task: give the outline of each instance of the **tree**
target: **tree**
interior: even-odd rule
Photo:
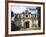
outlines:
[[[40,28],[40,19],[41,19],[40,15],[41,11],[41,7],[37,7],[38,15],[38,25]]]
[[[21,29],[21,25],[17,26],[16,23],[15,25],[13,20],[11,23],[11,31],[17,31]]]
[[[11,11],[11,17],[13,17],[13,11]]]

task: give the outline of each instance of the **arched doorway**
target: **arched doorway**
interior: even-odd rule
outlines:
[[[29,28],[29,21],[26,21],[24,25],[25,25],[25,28]]]

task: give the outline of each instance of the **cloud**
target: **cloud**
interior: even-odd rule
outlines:
[[[12,11],[15,13],[21,13],[26,10],[26,7],[14,6],[16,7],[12,7]]]
[[[32,14],[37,13],[36,7],[32,6],[12,6],[12,11],[15,13],[21,13],[25,11],[26,10],[27,10],[32,13]]]

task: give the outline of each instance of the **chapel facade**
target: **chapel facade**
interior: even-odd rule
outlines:
[[[29,13],[27,9],[26,11],[16,15],[15,18],[15,22],[14,22],[18,27],[20,25],[24,28],[29,28],[38,27],[38,20],[37,15],[33,14],[30,12]]]

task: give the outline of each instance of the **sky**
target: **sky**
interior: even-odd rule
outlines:
[[[26,10],[27,10],[33,14],[37,13],[37,9],[36,8],[38,7],[32,6],[12,6],[11,9],[14,13],[21,13],[25,11]]]

